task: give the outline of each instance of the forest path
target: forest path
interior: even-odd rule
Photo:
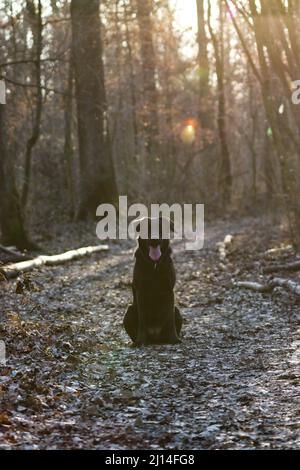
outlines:
[[[163,449],[203,449],[300,448],[299,423],[300,418],[299,385],[300,334],[299,321],[299,301],[279,289],[270,295],[231,288],[231,279],[258,279],[258,269],[265,251],[282,241],[271,223],[246,218],[242,223],[224,222],[207,224],[205,248],[198,252],[187,252],[181,243],[173,248],[178,280],[176,290],[177,302],[184,316],[183,341],[180,345],[133,348],[122,327],[122,319],[131,297],[130,285],[133,262],[133,248],[130,243],[112,244],[110,252],[98,254],[61,266],[41,269],[29,275],[36,288],[31,291],[16,295],[16,281],[1,284],[1,314],[0,334],[7,347],[7,366],[0,366],[0,448],[33,448]],[[221,262],[215,245],[228,233],[236,234],[233,249],[226,262]]]

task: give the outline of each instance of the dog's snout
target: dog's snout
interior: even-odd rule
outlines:
[[[158,239],[151,239],[149,244],[151,245],[149,246],[156,247],[160,245],[160,240]]]

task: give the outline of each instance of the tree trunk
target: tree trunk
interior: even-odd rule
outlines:
[[[253,22],[256,44],[263,82],[261,84],[261,89],[264,106],[267,118],[271,127],[273,143],[279,163],[281,182],[283,192],[282,203],[288,219],[289,227],[291,238],[296,247],[299,243],[298,239],[297,220],[297,216],[295,222],[295,215],[298,211],[293,211],[293,191],[291,191],[291,178],[288,160],[289,153],[292,149],[291,144],[294,143],[293,138],[293,134],[285,121],[278,113],[278,103],[274,102],[271,83],[271,78],[274,72],[271,66],[275,62],[267,61],[265,50],[270,54],[270,48],[269,39],[266,40],[265,25],[262,20],[264,19],[263,14],[258,12],[255,0],[248,0]]]
[[[5,105],[0,105],[0,216],[1,238],[4,245],[15,246],[21,249],[28,248],[32,245],[28,240],[24,227],[22,213],[15,184],[13,163],[12,158],[8,151],[5,124]]]
[[[142,71],[144,98],[142,117],[142,122],[145,136],[146,156],[146,187],[152,190],[153,194],[153,181],[158,181],[159,171],[158,138],[158,112],[157,108],[158,100],[155,75],[155,56],[153,42],[153,26],[151,17],[152,7],[152,0],[137,0],[137,16],[139,27],[140,42],[141,46]]]
[[[64,112],[65,114],[64,119],[65,123],[64,136],[64,157],[66,166],[67,184],[69,196],[70,206],[70,216],[73,220],[75,213],[75,190],[74,185],[73,162],[73,153],[72,128],[73,106],[73,71],[72,56],[70,59],[68,74],[68,83],[67,92],[64,98]]]
[[[208,40],[206,34],[205,27],[204,4],[204,0],[197,0],[197,8],[198,30],[198,34],[197,38],[198,42],[198,55],[199,77],[199,115],[201,127],[205,128],[209,128],[211,124],[211,119],[209,107],[209,71],[208,48]]]
[[[217,84],[218,96],[218,128],[220,143],[220,149],[221,157],[218,174],[219,186],[221,194],[222,205],[224,209],[229,204],[231,199],[232,183],[231,168],[230,157],[227,140],[226,121],[226,109],[225,90],[224,67],[223,35],[223,27],[224,21],[223,14],[222,1],[219,2],[220,8],[220,23],[221,37],[218,39],[211,25],[211,6],[209,2],[208,21],[208,26],[212,41],[214,50],[216,65]]]
[[[102,56],[101,23],[99,16],[99,0],[71,0],[72,39],[72,53],[74,69],[77,109],[78,133],[80,172],[80,200],[78,218],[85,218],[89,215],[95,216],[97,206],[103,202],[110,203],[115,202],[117,195],[117,191],[108,132],[107,113]]]
[[[133,127],[134,139],[134,157],[136,157],[138,150],[138,125],[137,121],[138,121],[136,113],[137,113],[137,104],[135,88],[135,77],[133,63],[133,54],[130,35],[128,14],[127,10],[126,1],[123,1],[124,14],[125,32],[126,50],[128,55],[127,59],[128,61],[130,81],[129,85],[130,91],[131,104],[132,114]]]
[[[41,65],[42,43],[42,9],[41,0],[38,1],[38,11],[36,12],[34,4],[32,1],[27,0],[27,8],[30,19],[31,17],[33,35],[35,48],[35,77],[37,94],[36,97],[36,107],[32,133],[26,144],[25,162],[24,185],[23,183],[22,200],[24,208],[26,208],[30,186],[31,176],[31,172],[32,152],[34,147],[39,139],[42,113],[42,105],[43,99],[42,99],[41,76]]]

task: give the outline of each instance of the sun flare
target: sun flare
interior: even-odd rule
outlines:
[[[186,125],[185,125],[181,133],[181,139],[184,144],[191,144],[195,141],[196,137],[196,130],[193,124],[188,124]]]
[[[197,4],[196,0],[172,0],[173,5],[175,12],[176,21],[179,27],[184,30],[188,30],[193,34],[197,34]],[[211,9],[212,23],[213,23],[218,13],[218,9],[217,0],[210,0],[211,5]],[[207,8],[207,0],[205,3],[205,8]]]

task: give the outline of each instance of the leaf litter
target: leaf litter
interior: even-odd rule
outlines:
[[[130,242],[112,243],[108,253],[101,253],[61,266],[41,268],[14,281],[1,282],[0,339],[5,340],[7,363],[0,366],[0,448],[5,449],[239,449],[300,448],[300,433],[299,367],[300,351],[299,300],[279,289],[267,294],[232,288],[231,281],[238,278],[260,276],[261,265],[272,250],[284,242],[282,233],[270,225],[269,230],[259,220],[246,219],[242,222],[226,221],[207,224],[205,249],[198,252],[188,252],[180,242],[174,245],[174,256],[177,273],[176,298],[184,318],[182,345],[133,348],[122,327],[122,319],[131,298],[132,251],[134,247]],[[220,260],[217,244],[229,233],[234,233],[236,242],[225,260]],[[60,237],[61,247],[48,247],[58,251],[72,242],[66,237]]]

